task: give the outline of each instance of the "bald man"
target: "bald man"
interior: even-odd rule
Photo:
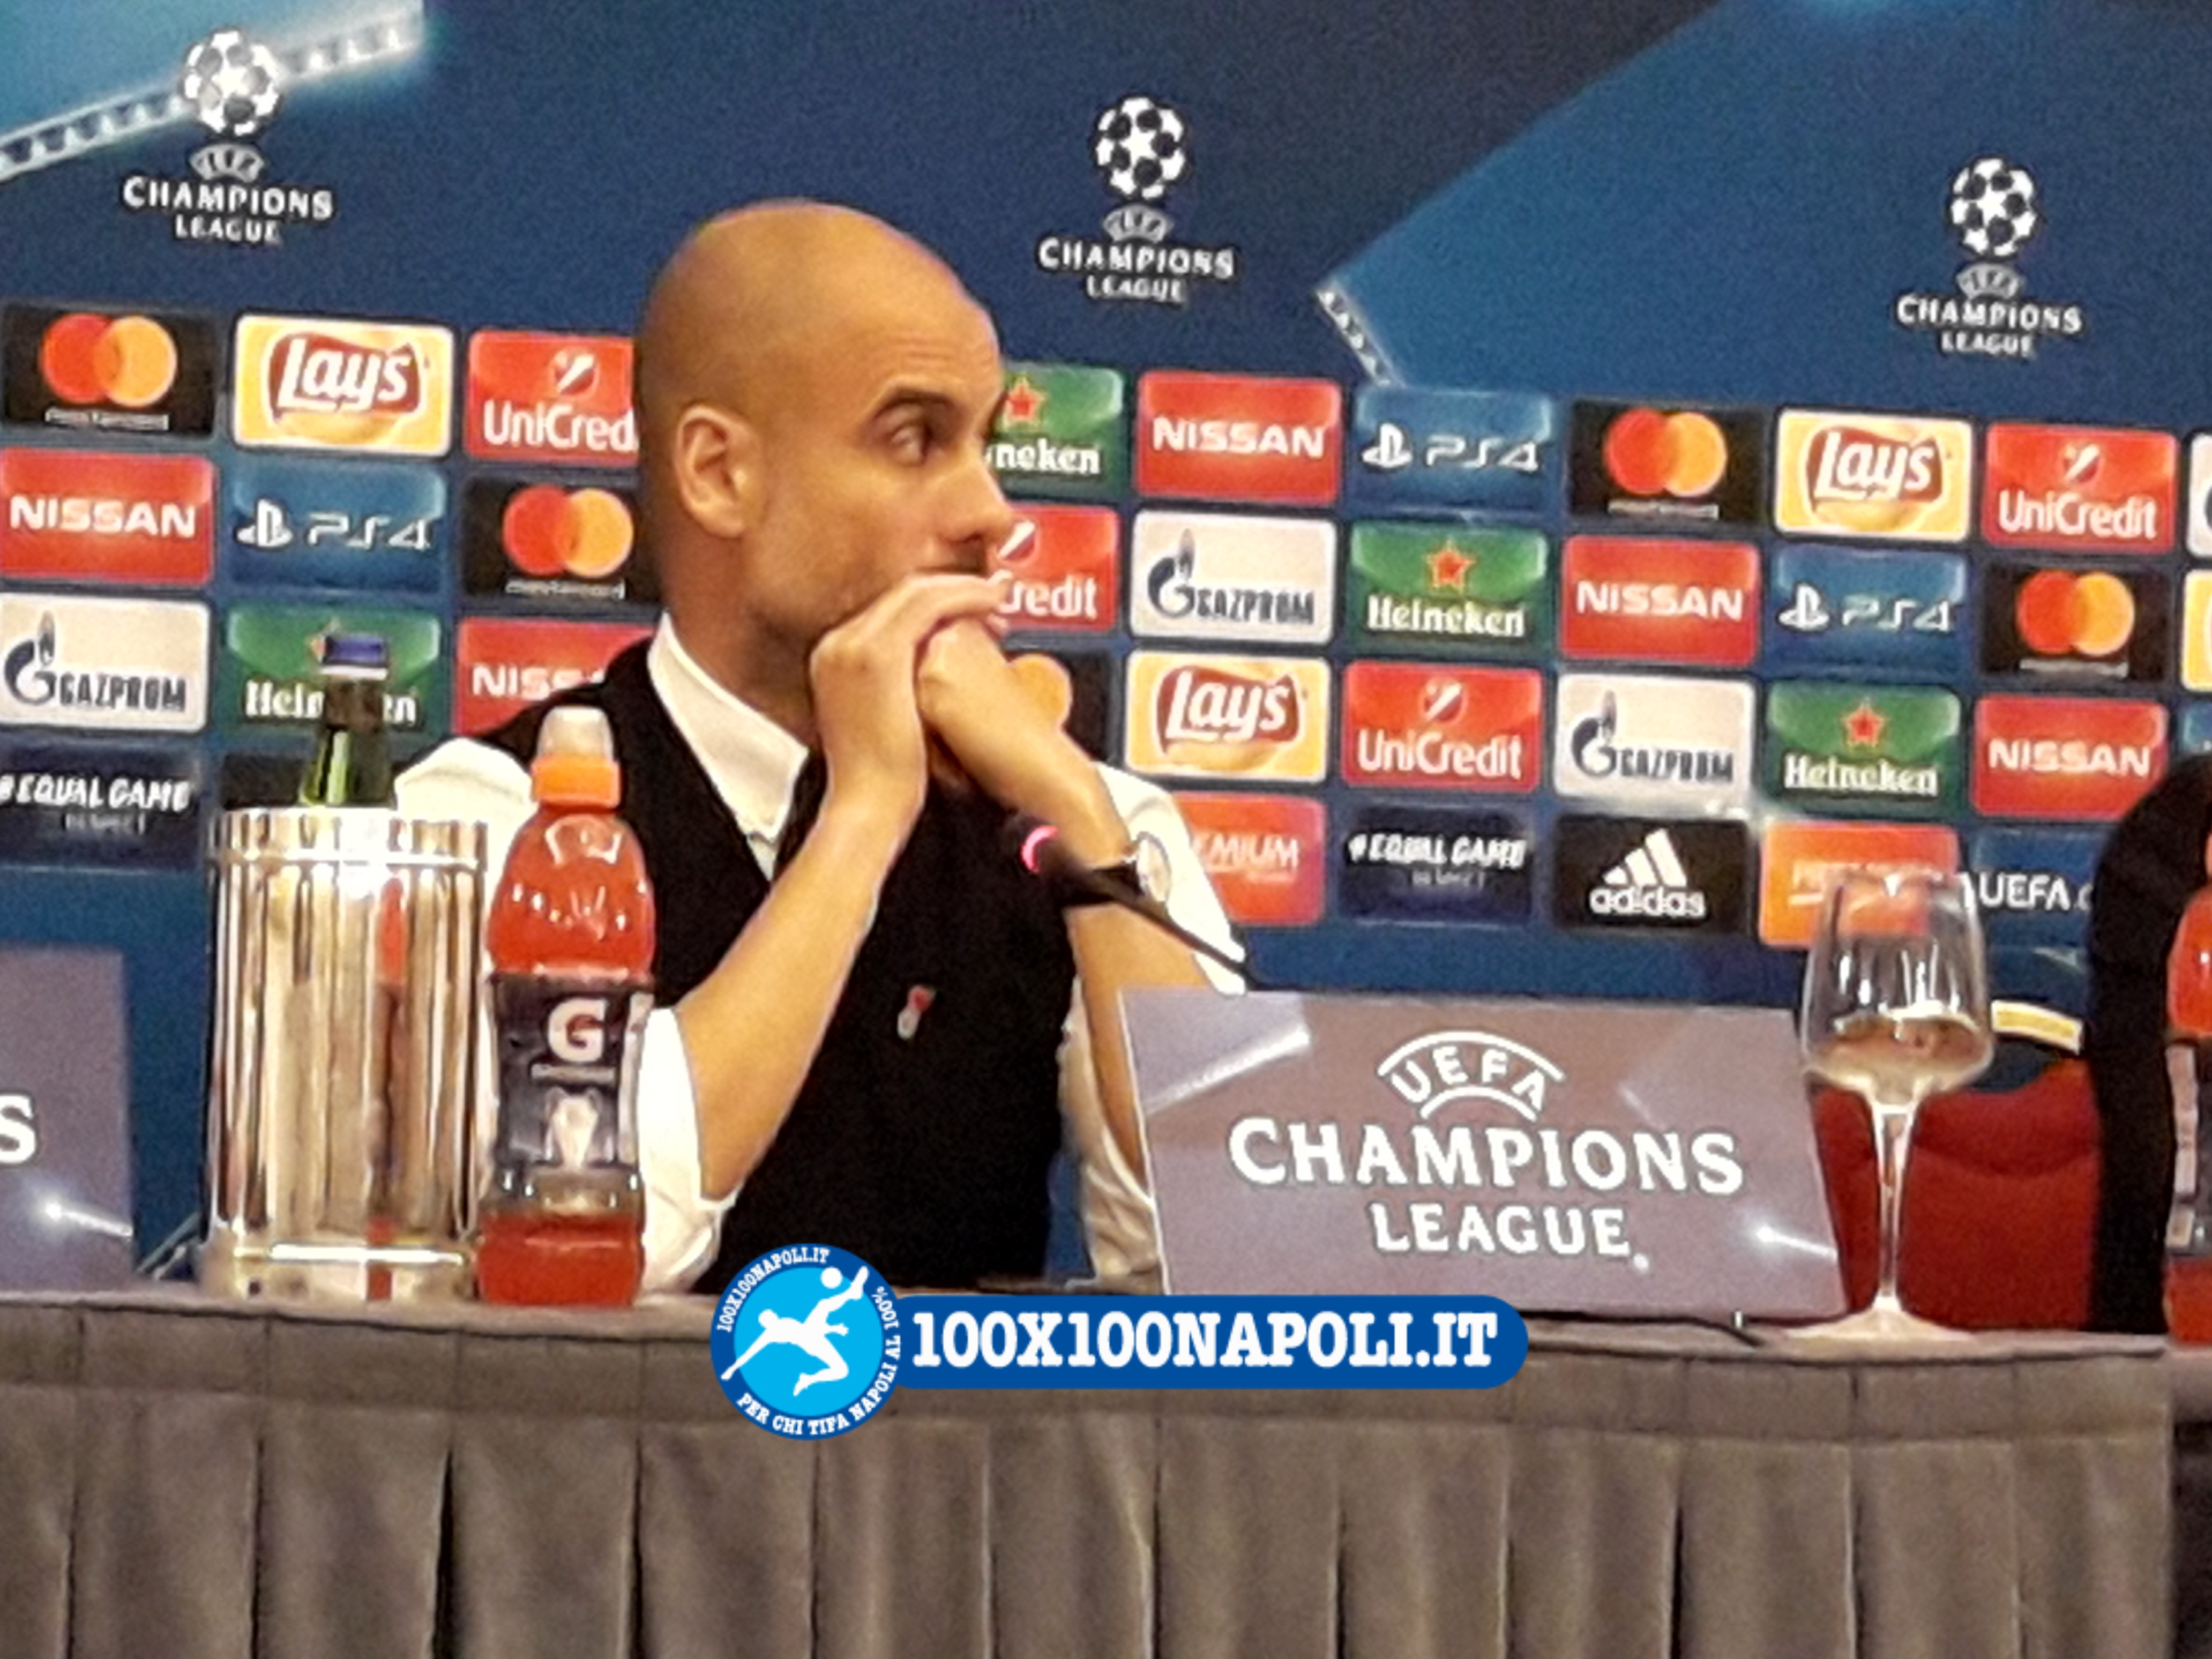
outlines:
[[[963,1285],[1043,1268],[1049,1164],[1064,1142],[1079,1159],[1094,1265],[1107,1276],[1143,1278],[1157,1263],[1117,1000],[1125,988],[1206,982],[1191,955],[1141,920],[1110,905],[1066,908],[1011,856],[1003,827],[1014,812],[1049,821],[1075,859],[1131,881],[1140,849],[1180,923],[1226,946],[1228,926],[1167,796],[1084,755],[1000,652],[994,617],[1003,591],[984,574],[1014,520],[984,457],[1004,379],[992,323],[945,264],[911,239],[864,214],[812,203],[769,203],[724,215],[693,234],[656,282],[637,336],[641,523],[666,605],[656,637],[615,659],[603,684],[560,696],[607,712],[624,769],[623,815],[638,831],[659,902],[656,1012],[641,1062],[640,1130],[647,1190],[648,1284],[716,1290],[758,1253],[791,1242],[840,1244],[902,1285]],[[446,744],[400,781],[404,811],[485,819],[497,858],[530,809],[526,773],[544,705],[483,739]]]

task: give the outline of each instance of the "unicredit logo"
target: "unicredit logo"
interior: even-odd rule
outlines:
[[[486,331],[473,335],[468,349],[468,448],[471,454],[557,464],[627,466],[635,460],[637,444],[635,416],[629,398],[634,348],[625,338]]]
[[[411,345],[382,350],[368,349],[333,337],[313,332],[295,332],[281,337],[269,354],[266,385],[270,410],[278,419],[291,414],[367,413],[399,415],[415,412],[424,406],[422,368]]]
[[[1358,769],[1366,774],[1398,774],[1493,783],[1522,783],[1531,777],[1528,744],[1522,736],[1498,733],[1480,742],[1470,741],[1433,728],[1395,732],[1362,726],[1354,736],[1354,757]]]
[[[1262,681],[1201,666],[1182,666],[1170,671],[1163,680],[1156,705],[1157,738],[1163,746],[1177,742],[1232,743],[1261,741],[1293,742],[1300,733],[1300,707],[1296,680],[1289,674]]]

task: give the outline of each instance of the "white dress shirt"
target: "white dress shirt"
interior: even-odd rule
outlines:
[[[737,1194],[702,1194],[696,1096],[680,1030],[672,1008],[656,1009],[646,1027],[638,1073],[636,1121],[646,1203],[646,1290],[687,1287],[713,1260],[722,1218]],[[775,854],[806,750],[793,737],[715,682],[685,650],[665,616],[647,653],[648,674],[656,694],[733,817],[764,874],[774,875]],[[1145,1185],[1128,1168],[1103,1121],[1079,994],[1071,1009],[1061,1054],[1061,1104],[1073,1149],[1080,1162],[1083,1212],[1095,1270],[1103,1277],[1144,1281],[1158,1272],[1155,1215]],[[501,749],[459,738],[441,745],[402,775],[397,784],[399,809],[413,817],[480,819],[488,826],[488,867],[497,872],[516,833],[534,811],[527,769]],[[1100,766],[1101,777],[1129,830],[1155,836],[1168,851],[1168,909],[1182,927],[1233,952],[1231,929],[1175,804],[1164,790],[1110,767]],[[1202,963],[1219,989],[1236,988],[1231,975]]]

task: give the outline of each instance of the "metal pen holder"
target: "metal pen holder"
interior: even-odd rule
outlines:
[[[199,1267],[202,1285],[218,1293],[284,1295],[351,1300],[451,1298],[466,1295],[480,1155],[474,1115],[475,1026],[487,846],[482,823],[415,820],[374,809],[289,808],[234,811],[222,816],[215,859],[218,875],[217,965],[208,1127],[210,1224]]]

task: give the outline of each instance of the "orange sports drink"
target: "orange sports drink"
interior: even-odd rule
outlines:
[[[2212,1343],[2212,1237],[2207,1237],[2212,1206],[2207,1203],[2205,1155],[2201,1089],[2212,1046],[2212,882],[2192,896],[2177,931],[2167,964],[2168,1067],[2175,1111],[2176,1176],[2173,1206],[2168,1222],[2165,1299],[2169,1333],[2176,1342]],[[2212,846],[2207,846],[2208,872],[2212,872]]]
[[[593,708],[559,708],[547,713],[531,773],[538,811],[514,838],[494,896],[486,927],[498,1064],[498,1103],[489,1178],[480,1208],[476,1264],[478,1294],[488,1302],[541,1304],[628,1305],[641,1282],[643,1205],[632,1103],[644,1024],[650,1009],[655,917],[652,890],[637,837],[615,812],[622,785],[605,715]]]

